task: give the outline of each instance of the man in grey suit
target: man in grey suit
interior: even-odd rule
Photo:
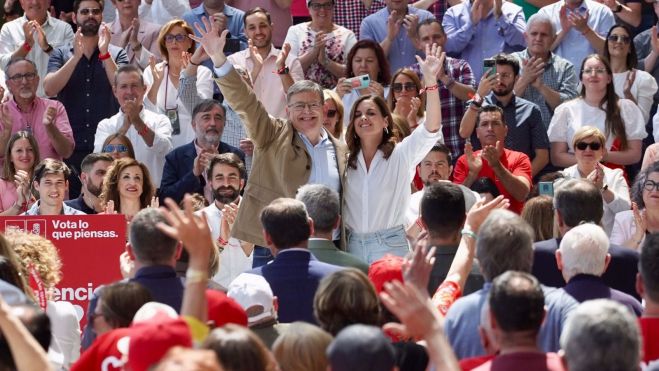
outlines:
[[[305,204],[308,213],[313,222],[313,229],[312,234],[309,240],[308,248],[316,258],[322,262],[345,267],[354,267],[368,274],[368,264],[352,255],[338,249],[332,240],[338,239],[338,235],[333,235],[333,231],[340,228],[340,203],[338,193],[326,186],[319,184],[308,184],[299,188],[295,198]]]

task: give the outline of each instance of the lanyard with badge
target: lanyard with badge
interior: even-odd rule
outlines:
[[[169,77],[169,68],[168,66],[167,71],[165,85],[165,98],[164,107],[168,118],[172,127],[172,135],[179,135],[181,132],[179,117],[178,112],[178,103],[173,108],[169,108],[167,104],[168,93]]]

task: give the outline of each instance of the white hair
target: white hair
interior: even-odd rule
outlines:
[[[604,273],[606,256],[608,253],[610,243],[608,237],[602,228],[596,224],[586,223],[571,229],[566,233],[561,241],[559,250],[562,256],[563,268],[563,275],[567,282],[577,274],[587,274],[600,276]]]

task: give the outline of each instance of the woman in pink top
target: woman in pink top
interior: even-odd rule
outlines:
[[[11,136],[5,150],[3,171],[0,180],[0,215],[17,215],[27,210],[34,201],[31,195],[30,179],[32,178],[34,168],[39,160],[39,149],[35,139],[31,134],[26,131],[19,131]]]

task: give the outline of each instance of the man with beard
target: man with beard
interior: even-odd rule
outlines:
[[[205,213],[213,238],[220,247],[220,264],[218,272],[213,278],[215,282],[227,289],[232,280],[240,274],[252,268],[254,245],[239,240],[230,236],[231,231],[241,199],[240,193],[244,187],[246,172],[244,164],[236,154],[232,153],[214,154],[209,158],[209,164],[206,169],[206,176],[212,189],[213,201],[209,206],[199,211]]]
[[[262,103],[269,114],[274,117],[281,117],[285,115],[285,106],[280,103],[286,99],[286,92],[295,81],[304,80],[304,73],[298,59],[294,55],[289,55],[290,45],[284,45],[283,50],[275,48],[272,43],[273,26],[269,12],[260,6],[247,11],[244,18],[245,32],[249,40],[249,48],[235,53],[226,58],[231,64],[240,66],[249,71],[253,84],[253,89],[258,100]]]
[[[65,22],[50,16],[48,11],[50,0],[20,0],[21,7],[25,13],[25,15],[3,25],[0,31],[0,66],[5,67],[10,60],[19,57],[30,59],[35,62],[39,78],[43,79],[46,75],[50,56],[55,48],[69,44],[73,39],[74,35],[71,26]],[[41,97],[46,96],[42,86],[38,85],[37,95]]]
[[[81,164],[81,171],[80,178],[82,185],[82,191],[79,197],[65,202],[65,204],[73,208],[81,211],[87,214],[96,214],[103,211],[99,197],[101,193],[103,184],[103,179],[108,169],[112,163],[113,159],[109,154],[91,153],[84,158]]]
[[[479,148],[482,143],[478,142],[479,137],[473,138],[473,134],[479,112],[479,108],[483,105],[495,105],[502,108],[503,115],[502,120],[507,124],[508,129],[504,144],[506,148],[526,154],[532,161],[532,176],[538,174],[549,162],[549,141],[546,130],[543,124],[540,111],[536,104],[516,96],[513,90],[519,76],[519,63],[516,58],[505,54],[499,54],[494,57],[496,69],[496,73],[485,73],[479,84],[477,92],[472,101],[460,124],[460,135],[464,138],[471,138],[475,148]]]
[[[204,172],[214,155],[230,152],[236,154],[244,164],[245,154],[239,149],[221,141],[227,112],[219,101],[207,98],[196,105],[192,113],[192,125],[195,132],[195,140],[185,145],[179,147],[170,152],[165,158],[162,180],[160,184],[161,201],[168,197],[179,203],[186,193],[196,193],[203,194],[207,200],[212,201],[211,189],[208,185],[209,179],[204,178]],[[243,173],[242,179],[246,178]]]
[[[454,183],[470,187],[477,178],[484,177],[491,179],[504,197],[510,200],[510,210],[520,214],[532,183],[531,164],[527,155],[523,153],[505,148],[506,138],[510,128],[505,122],[503,109],[497,105],[488,105],[479,109],[476,133],[478,139],[483,147],[483,150],[475,151],[470,143],[465,144],[465,154],[460,157],[456,163],[453,178]]]
[[[108,27],[102,24],[103,1],[97,0],[75,0],[73,21],[79,26],[72,45],[55,49],[52,53],[48,65],[48,74],[44,80],[44,90],[48,96],[55,96],[66,108],[75,137],[75,150],[66,162],[77,171],[83,158],[93,151],[94,137],[98,122],[115,114],[120,107],[112,92],[112,82],[117,68],[129,62],[124,50],[110,44],[110,32]],[[77,197],[80,189],[79,180],[75,176],[71,180],[70,197]]]
[[[37,72],[37,68],[33,61],[20,57],[10,61],[5,69],[7,86],[13,98],[2,105],[4,119],[0,133],[0,153],[4,153],[7,144],[11,136],[19,131],[28,131],[34,136],[39,148],[40,158],[52,158],[61,160],[70,156],[74,148],[74,138],[66,111],[61,103],[50,99],[37,97],[37,89],[40,79]]]
[[[146,109],[143,104],[143,100],[146,90],[141,70],[132,64],[128,64],[119,68],[114,79],[114,94],[120,105],[119,112],[110,117],[99,122],[94,139],[94,152],[101,152],[104,141],[109,135],[117,133],[124,135],[128,138],[134,147],[135,159],[145,164],[148,168],[153,184],[159,184],[162,176],[162,171],[166,154],[172,149],[171,138],[172,129],[169,119],[164,115]]]

